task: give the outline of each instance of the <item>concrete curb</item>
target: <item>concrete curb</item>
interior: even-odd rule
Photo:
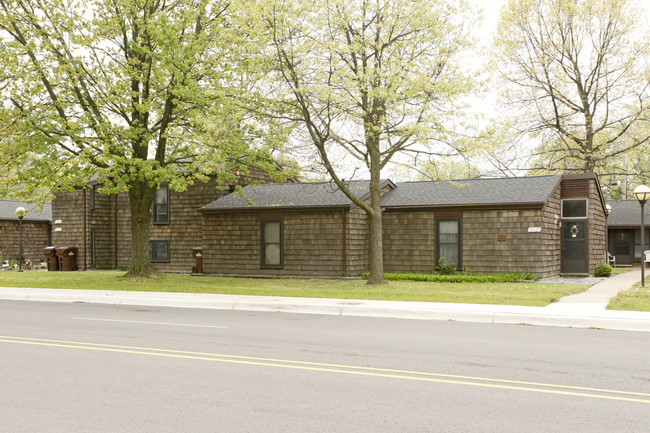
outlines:
[[[76,303],[87,303],[159,307],[169,307],[268,312],[335,315],[342,316],[375,317],[424,320],[457,321],[480,323],[511,324],[522,324],[543,326],[568,327],[650,332],[650,313],[605,310],[603,304],[571,303],[555,304],[545,307],[525,307],[519,306],[380,301],[311,298],[292,298],[182,293],[103,291],[20,288],[0,288],[0,299],[9,300]]]

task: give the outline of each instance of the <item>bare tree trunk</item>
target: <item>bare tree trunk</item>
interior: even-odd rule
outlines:
[[[131,253],[132,251],[131,265],[126,275],[128,277],[148,277],[155,273],[150,261],[149,254],[149,231],[150,223],[152,218],[151,209],[155,192],[155,188],[149,185],[147,181],[141,181],[137,180],[132,182],[129,192],[129,199],[131,218],[131,238],[132,242]]]

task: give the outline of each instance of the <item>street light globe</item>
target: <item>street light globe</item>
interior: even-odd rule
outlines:
[[[612,206],[610,204],[606,204],[605,208],[606,214],[607,215],[609,215],[612,211]]]
[[[634,195],[640,203],[645,203],[649,198],[650,200],[650,189],[648,186],[644,185],[640,185],[635,188],[635,189],[633,193]]]
[[[28,212],[29,211],[25,208],[21,206],[17,208],[16,208],[14,212],[16,216],[20,217],[18,218],[23,218]]]

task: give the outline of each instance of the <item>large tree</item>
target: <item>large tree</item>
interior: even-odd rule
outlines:
[[[221,0],[0,0],[2,112],[2,167],[29,190],[55,181],[57,188],[80,187],[94,175],[105,185],[103,191],[109,193],[128,191],[132,224],[132,252],[131,275],[148,275],[152,270],[147,252],[152,199],[160,183],[168,180],[172,188],[181,190],[196,179],[219,172],[218,176],[231,177],[233,165],[244,173],[250,166],[265,159],[255,133],[270,131],[250,121],[234,102],[238,93],[248,85],[234,54],[241,36],[230,24],[230,1]]]
[[[502,11],[495,43],[495,64],[500,73],[504,94],[511,106],[520,109],[520,115],[510,122],[517,132],[542,143],[533,153],[532,167],[545,170],[602,172],[612,159],[638,148],[647,146],[650,135],[647,128],[638,128],[639,124],[650,121],[648,107],[650,93],[646,71],[648,56],[647,36],[644,37],[639,4],[633,0],[510,0]]]
[[[315,158],[323,165],[334,182],[368,216],[370,284],[384,282],[382,244],[381,171],[399,152],[429,152],[432,146],[445,140],[455,101],[471,90],[471,83],[458,63],[460,56],[469,45],[468,31],[472,18],[466,15],[467,9],[463,2],[392,0],[271,0],[259,3],[254,17],[262,17],[256,34],[264,34],[269,38],[256,46],[267,60],[269,87],[278,88],[278,104],[272,114],[294,121],[302,127],[303,136],[298,139],[309,143],[316,152]],[[370,201],[361,201],[348,187],[339,168],[342,159],[346,160],[348,168],[360,161],[370,177]]]

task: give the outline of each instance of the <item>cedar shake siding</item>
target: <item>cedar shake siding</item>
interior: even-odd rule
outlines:
[[[481,273],[516,272],[530,272],[545,276],[554,275],[544,271],[544,260],[542,256],[542,249],[539,244],[544,232],[528,232],[529,227],[542,227],[542,209],[503,209],[501,210],[487,210],[467,211],[463,212],[463,266],[465,270]]]
[[[384,212],[383,217],[383,246],[384,268],[386,272],[433,272],[436,267],[435,218],[433,211],[416,210],[414,211],[404,211]]]
[[[96,192],[100,185],[90,183],[86,190],[64,191],[57,192],[52,204],[53,223],[52,246],[75,246],[79,249],[76,262],[80,269],[114,269],[121,265],[130,265],[131,253],[131,220],[128,194],[107,195]],[[154,268],[161,271],[190,273],[195,263],[191,248],[203,246],[201,207],[231,193],[232,187],[218,190],[213,179],[207,182],[197,182],[181,192],[169,190],[168,210],[169,220],[164,223],[151,223],[149,239],[169,243],[169,259],[151,263]],[[270,177],[256,171],[238,182],[243,185],[251,178],[259,182],[271,182]],[[90,199],[94,189],[94,199]]]
[[[48,242],[50,230],[50,226],[49,222],[34,222],[27,220],[23,220],[22,228],[23,242],[23,256],[24,260],[30,260],[33,262],[45,261],[44,248],[48,246]],[[0,240],[1,238],[0,251],[2,254],[2,260],[18,260],[19,256],[20,235],[19,230],[19,221],[12,221],[0,220]]]
[[[85,257],[84,244],[84,215],[85,203],[83,190],[76,190],[74,191],[58,191],[52,203],[52,233],[51,242],[52,246],[73,246],[78,247],[76,261],[79,269],[86,269],[83,265]]]
[[[339,208],[329,210],[299,210],[268,212],[235,212],[211,213],[203,215],[203,266],[206,273],[229,275],[252,275],[285,276],[305,275],[310,276],[331,276],[344,274],[344,227],[343,218],[348,218],[348,213]],[[265,220],[281,220],[283,229],[282,244],[282,267],[277,269],[262,267],[262,244],[261,223]]]
[[[346,275],[355,276],[367,271],[368,267],[368,240],[367,217],[366,212],[357,206],[352,205],[347,213],[347,239],[346,241],[347,257]]]
[[[602,201],[597,181],[594,179],[589,181],[589,220],[589,238],[588,242],[589,260],[589,274],[594,275],[596,266],[600,263],[606,263],[606,254],[605,250],[606,246],[606,236],[605,221],[606,215],[603,202]]]
[[[20,219],[15,215],[15,211],[19,206],[28,210],[22,221],[23,259],[35,262],[45,261],[44,248],[48,246],[51,227],[51,203],[44,203],[39,211],[37,205],[11,200],[0,200],[0,251],[3,261],[19,260],[20,242]]]

